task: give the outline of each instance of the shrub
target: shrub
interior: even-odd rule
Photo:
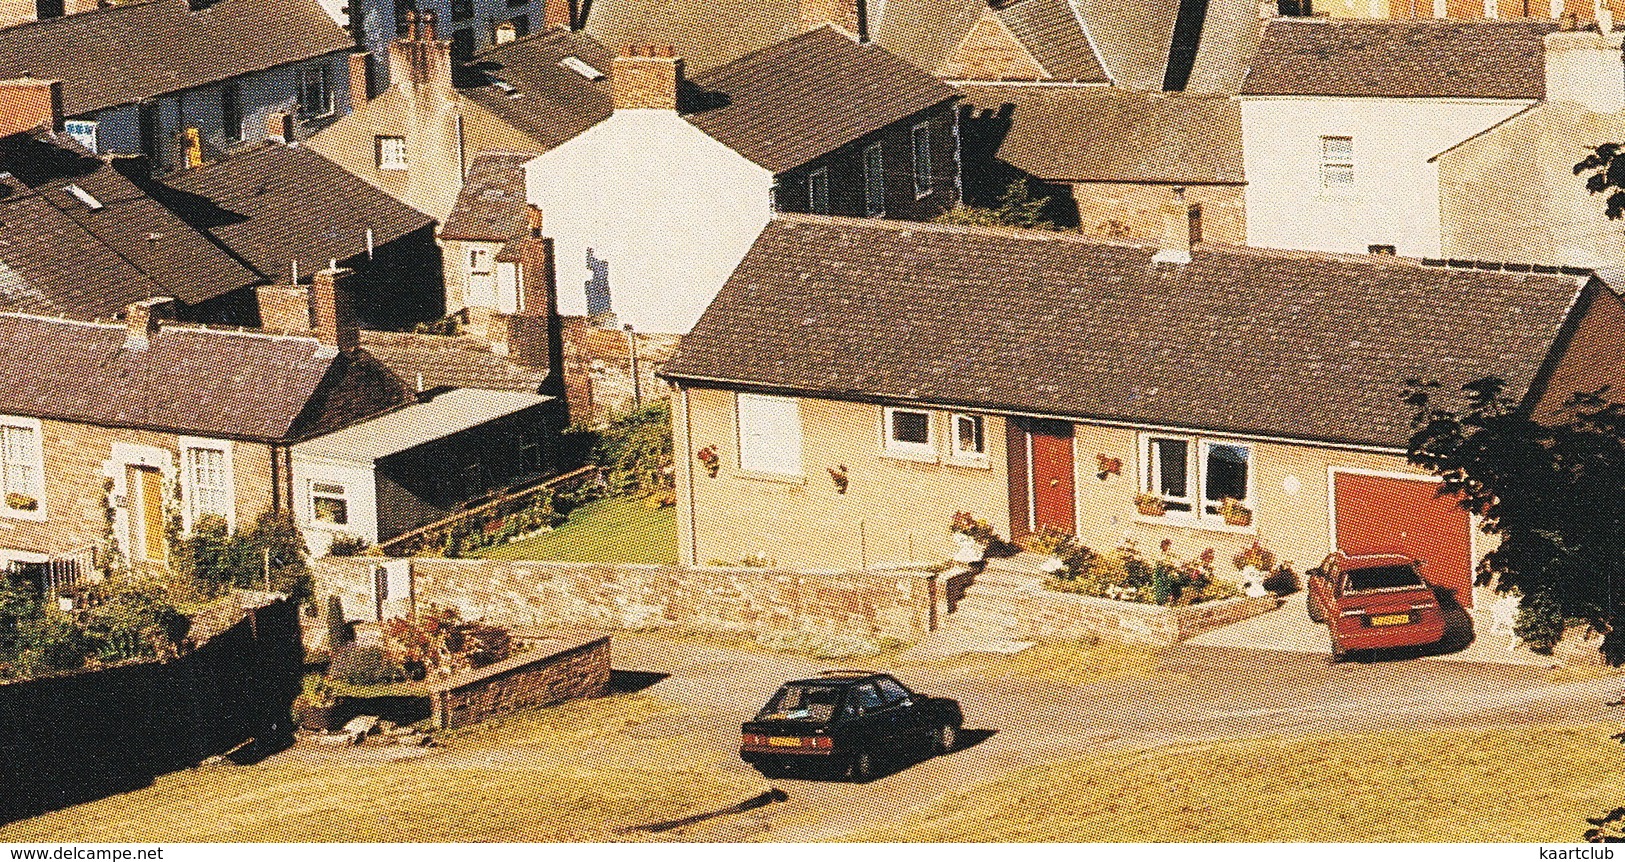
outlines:
[[[1536,593],[1523,598],[1514,626],[1514,633],[1534,652],[1549,656],[1562,637],[1566,627],[1561,603],[1550,594]]]
[[[259,515],[251,529],[230,533],[223,518],[206,514],[198,518],[190,535],[175,537],[170,561],[176,572],[215,592],[230,587],[270,590],[285,593],[297,604],[305,604],[313,600],[313,581],[306,565],[304,540],[291,512],[266,512]]]
[[[384,648],[377,646],[366,646],[354,645],[335,651],[327,676],[354,685],[379,685],[405,680],[405,675],[400,665],[391,660]]]
[[[165,587],[158,581],[120,582],[110,593],[92,596],[83,627],[99,658],[107,662],[142,657],[169,657],[175,655],[191,628],[191,620],[177,608]]]
[[[1301,587],[1301,580],[1289,563],[1283,563],[1267,576],[1263,582],[1264,588],[1279,596],[1284,596],[1297,592]]]
[[[341,533],[334,536],[327,552],[332,556],[345,557],[360,555],[368,549],[372,544],[362,537]]]
[[[1231,559],[1233,564],[1238,571],[1251,567],[1262,572],[1271,572],[1276,566],[1276,555],[1255,540],[1250,546],[1244,549]]]
[[[612,494],[648,497],[675,489],[675,481],[670,401],[663,399],[648,404],[619,418],[598,433],[593,452],[594,460],[603,468],[606,488]]]

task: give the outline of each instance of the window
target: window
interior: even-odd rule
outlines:
[[[826,214],[830,213],[829,200],[829,171],[827,167],[823,167],[810,172],[808,176],[809,202],[809,212],[817,214]]]
[[[491,272],[491,257],[490,250],[485,248],[470,248],[469,253],[469,269],[471,273],[482,274]]]
[[[474,14],[473,0],[451,0],[450,9],[452,21],[465,21],[471,19]]]
[[[241,140],[243,136],[242,127],[243,121],[240,86],[236,81],[226,81],[221,86],[221,127],[223,136],[228,140]]]
[[[0,500],[0,511],[37,516],[43,512],[43,466],[39,440],[40,432],[36,424],[19,424],[0,424],[0,488],[4,493]]]
[[[404,170],[408,168],[406,140],[403,136],[377,136],[375,140],[376,144],[376,163],[378,168],[382,170]]]
[[[911,131],[912,161],[915,194],[917,199],[929,195],[933,189],[930,127],[928,123],[921,123],[914,126]]]
[[[1396,246],[1389,244],[1372,244],[1368,246],[1368,254],[1377,255],[1395,256],[1397,252]]]
[[[454,62],[467,62],[473,55],[475,48],[475,37],[473,29],[456,29],[452,34],[452,41],[451,51]]]
[[[66,120],[64,124],[64,129],[67,134],[92,153],[99,153],[98,130],[98,125],[96,121],[76,120]]]
[[[513,26],[515,37],[523,37],[529,34],[530,30],[530,21],[528,15],[521,14],[514,17],[508,22]],[[510,1],[510,5],[525,5],[522,3],[514,4]]]
[[[954,431],[953,454],[956,458],[964,460],[985,460],[986,454],[984,420],[983,416],[968,414],[954,414],[952,419]]]
[[[885,213],[885,189],[883,144],[879,141],[865,147],[863,154],[863,170],[865,201],[865,211],[868,216],[879,216]]]
[[[342,484],[312,481],[310,485],[310,498],[312,521],[318,524],[348,525],[348,511],[347,488]]]
[[[185,485],[183,489],[186,495],[191,523],[196,524],[198,518],[204,515],[212,515],[227,519],[229,527],[233,505],[230,470],[227,452],[223,448],[205,447],[187,447],[185,451]]]
[[[1161,498],[1167,514],[1222,519],[1225,500],[1232,499],[1251,509],[1251,447],[1244,444],[1159,435],[1147,435],[1142,438],[1143,468],[1140,491]]]
[[[883,410],[886,436],[884,449],[889,453],[916,456],[934,456],[936,452],[932,431],[931,415],[928,411],[888,407]]]
[[[324,65],[311,65],[301,69],[299,75],[298,103],[301,115],[307,117],[323,116],[333,111],[332,93],[328,67]]]
[[[876,680],[876,685],[886,705],[894,705],[908,699],[909,695],[908,691],[895,681],[884,677]]]
[[[796,476],[802,474],[802,438],[798,403],[795,399],[742,393],[736,395],[736,408],[738,424],[740,468],[747,471]]]
[[[1321,136],[1320,177],[1322,189],[1344,191],[1352,189],[1354,185],[1354,154],[1352,137],[1340,136]]]

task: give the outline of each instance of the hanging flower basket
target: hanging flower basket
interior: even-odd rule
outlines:
[[[702,466],[710,478],[717,478],[720,468],[720,458],[715,445],[709,445],[696,452],[696,459]]]

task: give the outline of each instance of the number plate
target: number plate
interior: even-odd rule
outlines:
[[[1390,626],[1407,624],[1411,622],[1411,618],[1409,614],[1388,614],[1369,617],[1369,625],[1374,626]]]
[[[800,737],[770,737],[768,741],[770,746],[783,747],[800,747],[802,743]]]

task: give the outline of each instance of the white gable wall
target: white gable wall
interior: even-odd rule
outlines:
[[[1292,97],[1242,97],[1241,112],[1246,188],[1247,240],[1252,246],[1339,252],[1365,253],[1370,245],[1393,245],[1399,255],[1438,257],[1442,251],[1437,166],[1428,162],[1434,155],[1514,115],[1532,103],[1528,100]],[[1321,136],[1353,137],[1355,182],[1348,192],[1323,189],[1321,179]]]
[[[773,174],[716,141],[670,110],[620,110],[574,139],[526,164],[527,199],[543,211],[544,232],[555,240],[559,311],[567,315],[587,315],[588,250],[606,264],[612,307],[619,320],[643,332],[687,334],[770,219]]]

